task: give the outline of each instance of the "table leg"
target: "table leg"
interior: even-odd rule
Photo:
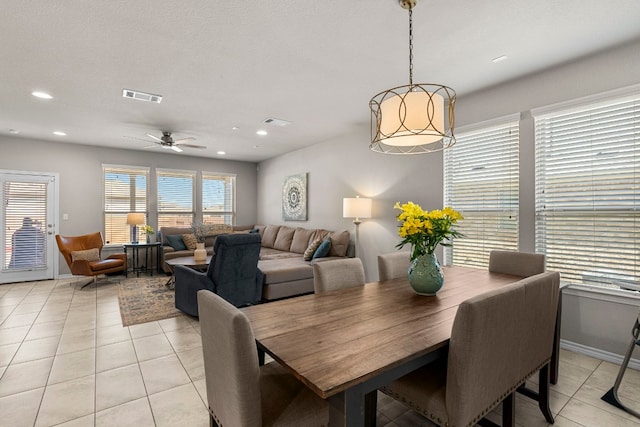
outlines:
[[[344,392],[336,394],[328,399],[329,403],[329,425],[332,427],[365,427],[365,395],[353,389],[349,389]]]
[[[125,246],[122,248],[124,249],[125,259],[126,266],[125,271],[125,278],[129,277],[128,276],[128,270],[129,268],[127,254],[127,247]]]
[[[554,334],[554,340],[551,359],[550,366],[550,383],[554,385],[557,384],[559,372],[559,361],[560,353],[559,355],[560,347],[561,320],[562,314],[562,287],[560,290],[557,309],[557,313],[555,329]]]

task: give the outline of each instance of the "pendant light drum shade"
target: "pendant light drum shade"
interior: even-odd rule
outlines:
[[[455,139],[453,135],[454,121],[455,92],[450,88],[445,86],[429,84],[413,84],[394,88],[375,95],[370,101],[371,117],[371,130],[372,140],[370,146],[371,150],[378,152],[392,154],[418,154],[439,151],[455,144]]]

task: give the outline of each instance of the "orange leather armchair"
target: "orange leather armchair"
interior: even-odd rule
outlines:
[[[60,235],[56,235],[56,241],[59,249],[70,269],[73,275],[93,276],[94,280],[83,287],[91,283],[95,283],[98,275],[125,271],[127,267],[125,254],[117,254],[111,255],[105,259],[101,259],[101,252],[103,245],[103,240],[100,232],[85,235],[65,237]]]

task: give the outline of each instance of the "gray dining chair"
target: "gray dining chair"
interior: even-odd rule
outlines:
[[[409,406],[440,426],[474,426],[502,401],[502,427],[515,426],[515,390],[539,369],[542,388],[545,392],[540,402],[548,409],[549,365],[551,357],[560,279],[559,272],[545,272],[479,295],[460,304],[454,320],[447,359],[423,367],[401,378],[382,388],[383,392]],[[546,411],[547,422],[553,423],[552,412]]]
[[[545,255],[525,252],[498,250],[494,250],[490,252],[489,265],[489,271],[491,272],[515,275],[522,277],[527,277],[541,273],[545,271]]]
[[[407,250],[379,255],[377,256],[379,279],[381,281],[398,278],[407,277],[410,264],[410,255]]]
[[[206,290],[200,290],[197,295],[199,309],[207,398],[211,426],[241,426],[246,427],[279,426],[327,426],[329,419],[328,403],[316,395],[279,364],[275,361],[259,367],[255,338],[249,321],[245,314],[218,295]]]
[[[364,285],[365,281],[365,275],[362,261],[358,258],[346,258],[348,259],[330,260],[313,263],[314,273],[314,292],[318,293]]]

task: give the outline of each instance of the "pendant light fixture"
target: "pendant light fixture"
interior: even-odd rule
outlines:
[[[409,85],[396,87],[377,94],[370,100],[371,118],[371,137],[370,150],[390,154],[416,154],[440,151],[455,145],[454,126],[454,110],[456,95],[454,90],[446,86],[435,84],[413,84],[413,38],[412,11],[418,0],[399,0],[400,5],[409,11]]]

